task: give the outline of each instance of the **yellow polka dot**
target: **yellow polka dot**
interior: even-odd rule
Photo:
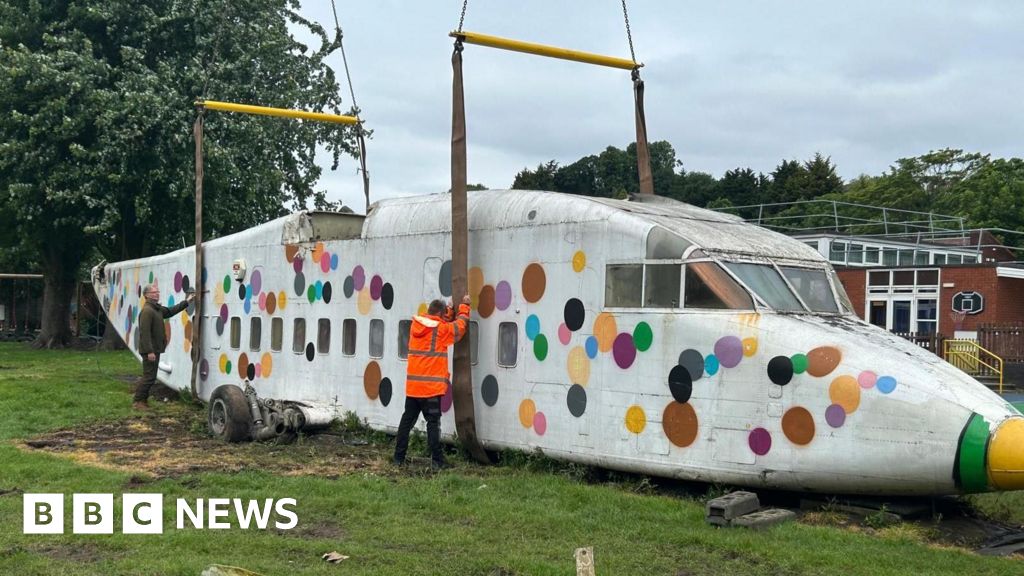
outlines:
[[[364,286],[364,288],[359,291],[357,303],[358,309],[360,314],[365,315],[370,312],[373,302],[370,295],[370,291],[368,286]]]
[[[427,313],[428,309],[428,304],[424,302],[422,302],[419,306],[417,312],[417,314],[421,315],[425,315]]]
[[[287,299],[285,291],[282,290],[278,295],[278,300],[277,304],[279,310],[284,310],[287,303]]]
[[[756,337],[749,337],[742,340],[743,350],[744,356],[749,357],[753,356],[757,352],[758,344]]]
[[[582,251],[577,251],[574,255],[572,261],[573,270],[578,273],[583,271],[586,265],[586,254]]]
[[[567,368],[571,383],[586,386],[589,380],[590,372],[590,361],[583,347],[577,346],[570,351],[567,362]]]
[[[225,373],[227,368],[228,358],[226,354],[221,354],[219,361],[219,368],[221,373]]]
[[[223,289],[222,284],[218,282],[219,283],[215,283],[214,294],[214,304],[218,306],[222,305],[225,299],[225,295]]]
[[[265,378],[271,375],[273,361],[271,356],[269,352],[267,352],[262,355],[260,364],[261,366],[261,376]]]
[[[519,406],[519,415],[520,423],[526,428],[532,427],[536,411],[536,407],[534,401],[531,399],[524,399]]]
[[[641,407],[637,405],[633,405],[626,411],[625,422],[626,428],[631,432],[635,434],[640,434],[644,429],[646,425],[646,417],[645,413]]]
[[[190,321],[189,317],[187,313],[182,313],[184,314],[179,314],[181,321],[182,326],[186,326]]]

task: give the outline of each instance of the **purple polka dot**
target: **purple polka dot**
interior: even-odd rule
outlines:
[[[739,364],[743,356],[743,348],[741,340],[737,337],[733,336],[726,336],[721,338],[715,343],[714,350],[715,355],[718,359],[721,366],[727,368],[733,368]]]
[[[825,410],[825,417],[826,421],[831,427],[836,428],[842,427],[845,421],[846,413],[843,407],[837,404],[832,404]]]
[[[182,285],[182,277],[183,279],[182,273],[179,271],[175,273],[174,280],[174,291],[177,292],[181,291]]]
[[[533,427],[537,434],[543,436],[546,431],[546,419],[545,415],[541,412],[536,412],[534,416]]]
[[[636,348],[634,344],[632,335],[626,332],[618,334],[613,343],[613,356],[616,363],[621,369],[628,369],[633,363],[636,357]]]
[[[861,388],[865,389],[869,389],[875,386],[877,380],[877,376],[874,372],[870,371],[862,371],[858,376],[858,382]]]
[[[330,256],[326,251],[321,255],[320,262],[320,267],[322,272],[325,273],[329,272],[330,268],[330,262],[331,264]]]
[[[761,456],[765,455],[770,451],[772,442],[770,433],[764,428],[758,427],[751,431],[748,438],[748,443],[751,450],[757,455]]]
[[[571,333],[569,329],[565,323],[561,323],[558,329],[558,337],[560,342],[564,345],[568,345],[571,337]]]
[[[375,301],[380,299],[382,289],[383,285],[383,279],[378,275],[374,275],[371,280],[370,285],[370,294],[371,298]]]
[[[293,259],[293,266],[294,272],[298,274],[302,272],[303,265],[303,261],[302,257],[298,254],[296,254]]]
[[[510,284],[506,281],[500,281],[495,288],[495,304],[498,310],[502,310],[503,311],[507,309],[511,303],[512,293]]]
[[[257,269],[252,272],[250,279],[250,285],[253,294],[257,294],[261,292],[262,284],[262,279],[260,270]]]
[[[451,408],[453,401],[453,391],[452,386],[449,382],[446,386],[446,390],[444,394],[441,399],[441,407],[442,413],[447,413]]]
[[[352,274],[354,290],[357,292],[362,290],[365,284],[365,271],[361,265],[357,265],[353,270]]]
[[[228,315],[229,313],[228,308],[226,304],[222,304],[219,311],[219,315],[222,321],[226,323],[228,319]]]

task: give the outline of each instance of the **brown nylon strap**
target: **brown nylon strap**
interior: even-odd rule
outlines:
[[[639,182],[639,194],[654,195],[652,174],[651,170],[643,100],[644,90],[644,82],[640,79],[638,70],[634,69],[632,77],[634,86],[635,106],[636,140],[637,159]]]
[[[468,222],[466,188],[467,174],[466,129],[462,66],[462,43],[457,39],[452,57],[453,78],[451,160],[452,228],[452,299],[459,299],[468,292]],[[475,460],[485,464],[490,462],[476,435],[473,392],[468,339],[463,339],[454,344],[453,365],[453,406],[458,439]]]
[[[366,148],[364,135],[361,124],[357,128],[357,135],[359,151],[359,159],[361,167],[365,199],[365,213],[368,214],[370,205],[369,176],[366,166]]]

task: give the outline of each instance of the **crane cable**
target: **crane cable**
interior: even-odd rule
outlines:
[[[650,163],[650,156],[647,135],[644,105],[644,83],[639,74],[640,65],[637,63],[635,53],[627,9],[626,0],[621,1],[628,43],[634,66],[631,73],[631,77],[634,86],[636,146],[639,187],[639,195],[654,195],[653,178]]]
[[[356,126],[356,134],[359,151],[360,171],[362,176],[365,200],[365,213],[369,212],[370,201],[369,190],[369,174],[366,165],[366,155],[365,132],[363,128],[362,119]],[[352,102],[352,107],[358,117],[359,110],[355,97],[353,83],[352,81],[343,44],[343,34],[337,14],[335,0],[331,0],[332,12],[335,24],[336,36],[336,40],[341,51],[345,72]]]

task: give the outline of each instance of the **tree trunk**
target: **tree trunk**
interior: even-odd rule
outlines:
[[[72,297],[75,293],[76,282],[73,273],[68,274],[62,267],[48,267],[44,279],[44,291],[41,330],[32,345],[35,348],[64,348],[72,344],[72,334],[70,324],[70,305]]]
[[[126,349],[126,345],[122,338],[114,326],[112,320],[106,316],[106,310],[102,310],[102,306],[100,306],[101,312],[105,319],[102,339],[97,349],[109,351]]]

